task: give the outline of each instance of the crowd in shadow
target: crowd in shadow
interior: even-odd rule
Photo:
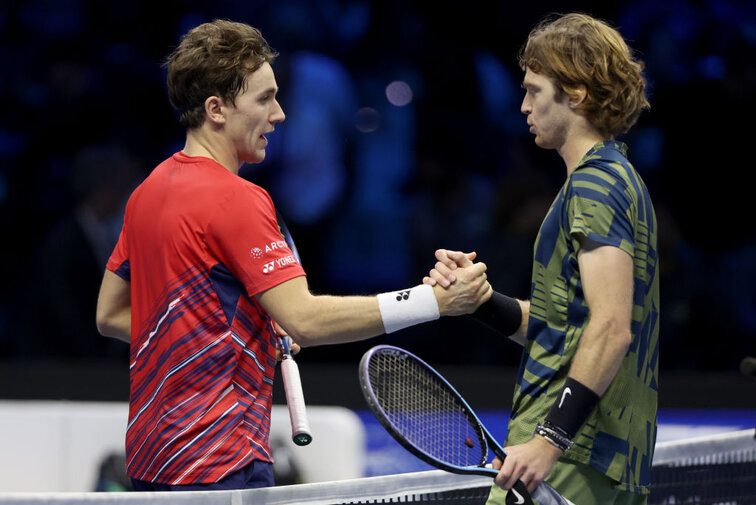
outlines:
[[[258,25],[280,55],[274,67],[287,120],[273,133],[264,164],[244,167],[240,175],[268,189],[292,231],[313,290],[338,294],[372,293],[417,283],[432,266],[436,247],[476,250],[496,290],[520,297],[528,297],[533,243],[542,219],[566,175],[557,154],[535,148],[519,109],[522,93],[515,55],[531,26],[544,15],[565,6],[542,4],[513,8],[501,2],[483,2],[478,10],[439,7],[433,16],[406,2],[286,0],[265,6],[227,0],[175,2],[157,14],[147,2],[118,3],[77,0],[60,3],[36,0],[9,7],[0,18],[0,56],[9,70],[0,77],[0,94],[7,109],[0,122],[0,221],[4,239],[0,301],[0,358],[126,360],[126,345],[97,336],[93,313],[105,261],[117,238],[126,197],[158,162],[181,148],[182,131],[168,103],[160,63],[188,27],[220,16]],[[751,4],[719,0],[703,4],[688,2],[634,2],[612,7],[597,2],[574,6],[618,25],[646,63],[652,109],[624,140],[654,199],[659,221],[661,285],[661,367],[670,369],[735,370],[740,359],[756,351],[756,242],[747,181],[749,128],[739,127],[736,117],[754,111],[756,15]],[[404,330],[389,340],[416,349],[432,361],[517,365],[520,356],[514,344],[497,341],[469,319],[461,318]],[[353,360],[365,346],[352,344],[304,352],[317,360]]]

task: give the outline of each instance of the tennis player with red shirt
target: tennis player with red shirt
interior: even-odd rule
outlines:
[[[101,334],[130,341],[130,405],[126,444],[127,472],[138,490],[240,489],[274,485],[269,430],[277,344],[274,321],[301,346],[342,343],[368,338],[447,315],[469,314],[492,295],[482,262],[456,272],[460,281],[449,290],[423,285],[375,296],[336,297],[311,295],[303,269],[280,234],[273,203],[265,190],[237,176],[241,164],[262,162],[268,142],[266,137],[285,116],[276,98],[278,90],[271,64],[276,56],[258,30],[245,24],[219,20],[191,29],[167,60],[169,97],[187,130],[185,148],[160,164],[132,194],[127,205],[122,232],[105,271],[97,307],[97,325]]]

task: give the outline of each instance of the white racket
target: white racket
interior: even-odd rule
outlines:
[[[294,360],[290,353],[290,348],[291,338],[287,336],[281,336],[282,355],[281,370],[291,424],[292,432],[292,439],[295,444],[302,446],[309,444],[312,440],[305,404],[301,381],[298,366]]]
[[[292,432],[292,441],[299,446],[307,445],[313,440],[308,420],[301,381],[298,366],[290,353],[290,349],[292,340],[290,336],[280,335],[282,352],[281,371],[291,424]],[[277,219],[282,236],[287,243],[297,261],[301,264],[300,258],[292,237],[282,217],[277,213]]]

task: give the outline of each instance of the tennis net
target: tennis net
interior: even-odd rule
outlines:
[[[492,480],[488,477],[451,474],[440,470],[419,472],[327,482],[302,484],[258,489],[230,491],[201,491],[160,493],[152,492],[77,493],[0,493],[0,502],[4,505],[80,505],[84,504],[121,505],[153,504],[162,505],[354,505],[401,503],[405,504],[478,505],[485,502]]]
[[[756,505],[756,429],[749,429],[724,434],[656,444],[652,480],[652,488],[649,500],[649,505],[695,504],[700,505]]]
[[[338,481],[294,485],[252,490],[160,493],[117,492],[113,493],[0,493],[0,502],[4,505],[77,505],[81,504],[128,505],[144,504],[213,505],[369,505],[373,504],[480,505],[485,503],[493,480],[488,477],[451,474],[440,470],[426,471]],[[652,489],[648,505],[756,505],[756,428],[724,434],[657,444],[652,475]]]

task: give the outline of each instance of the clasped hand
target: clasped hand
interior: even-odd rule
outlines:
[[[423,282],[433,287],[439,306],[440,315],[452,316],[472,313],[492,296],[493,291],[485,273],[487,268],[484,263],[472,263],[476,256],[476,252],[468,253],[438,249],[435,254],[438,261]]]

